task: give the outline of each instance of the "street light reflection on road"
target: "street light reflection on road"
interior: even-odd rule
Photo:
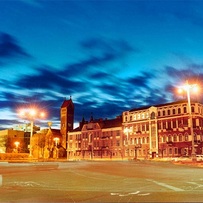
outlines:
[[[45,112],[43,112],[39,109],[31,107],[32,108],[26,108],[20,109],[19,113],[20,117],[26,118],[26,119],[30,121],[30,157],[32,157],[32,138],[33,134],[34,122],[35,119],[40,118],[42,119],[45,118]]]

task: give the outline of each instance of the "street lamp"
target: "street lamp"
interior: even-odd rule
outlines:
[[[21,109],[19,114],[22,118],[23,117],[27,118],[30,122],[30,152],[29,156],[32,157],[32,141],[33,131],[34,123],[34,119],[39,118],[43,118],[45,117],[45,113],[43,112],[39,112],[39,110],[35,108],[29,108],[25,109]]]
[[[194,142],[194,138],[193,123],[192,116],[191,105],[191,101],[190,97],[191,91],[197,92],[198,90],[198,85],[196,84],[189,84],[187,80],[186,83],[186,84],[180,88],[179,89],[179,93],[182,93],[183,90],[186,91],[187,95],[188,104],[188,108],[189,116],[190,126],[192,141],[192,151],[191,153],[192,161],[195,161],[196,159],[196,155]]]
[[[57,137],[56,136],[53,140],[55,141],[56,148],[57,147],[60,139]]]
[[[55,143],[55,147],[56,159],[58,159],[58,147],[57,147],[59,143],[60,139],[57,137],[56,137],[53,139]]]

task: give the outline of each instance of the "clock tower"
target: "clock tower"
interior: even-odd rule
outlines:
[[[67,100],[65,99],[61,106],[60,113],[61,125],[60,130],[62,137],[62,146],[65,148],[67,148],[67,135],[68,131],[72,131],[73,130],[74,116],[74,105],[72,101],[71,96],[69,100]]]

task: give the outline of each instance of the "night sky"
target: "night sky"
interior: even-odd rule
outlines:
[[[46,120],[35,120],[36,124],[42,127],[47,127],[47,121],[53,121],[52,128],[60,128],[60,108],[65,98],[69,99],[71,97],[75,105],[75,128],[83,117],[88,121],[92,113],[95,118],[114,118],[127,109],[176,101],[185,97],[179,95],[173,90],[187,80],[201,84],[203,76],[203,0],[182,1],[170,0],[157,1],[153,0],[145,1],[137,0],[93,0],[89,1],[83,0],[50,1],[26,0],[0,0],[0,7],[0,115],[0,129],[10,128],[28,121],[18,117],[18,109],[34,105],[47,113]],[[202,102],[202,93],[195,98]]]

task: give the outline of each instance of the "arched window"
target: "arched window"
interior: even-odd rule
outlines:
[[[172,136],[170,135],[168,135],[168,142],[172,142]]]
[[[176,125],[176,120],[174,120],[172,121],[173,125],[173,129],[174,128],[178,127]]]
[[[151,119],[155,119],[155,112],[152,112],[151,115]]]
[[[149,143],[149,137],[147,137],[147,143]]]
[[[142,139],[138,138],[138,144],[141,144],[141,140]]]
[[[145,142],[145,138],[143,136],[142,141],[143,145]]]
[[[179,139],[179,142],[182,142],[182,134],[180,134],[178,135]]]
[[[181,108],[178,108],[178,114],[181,114]]]

